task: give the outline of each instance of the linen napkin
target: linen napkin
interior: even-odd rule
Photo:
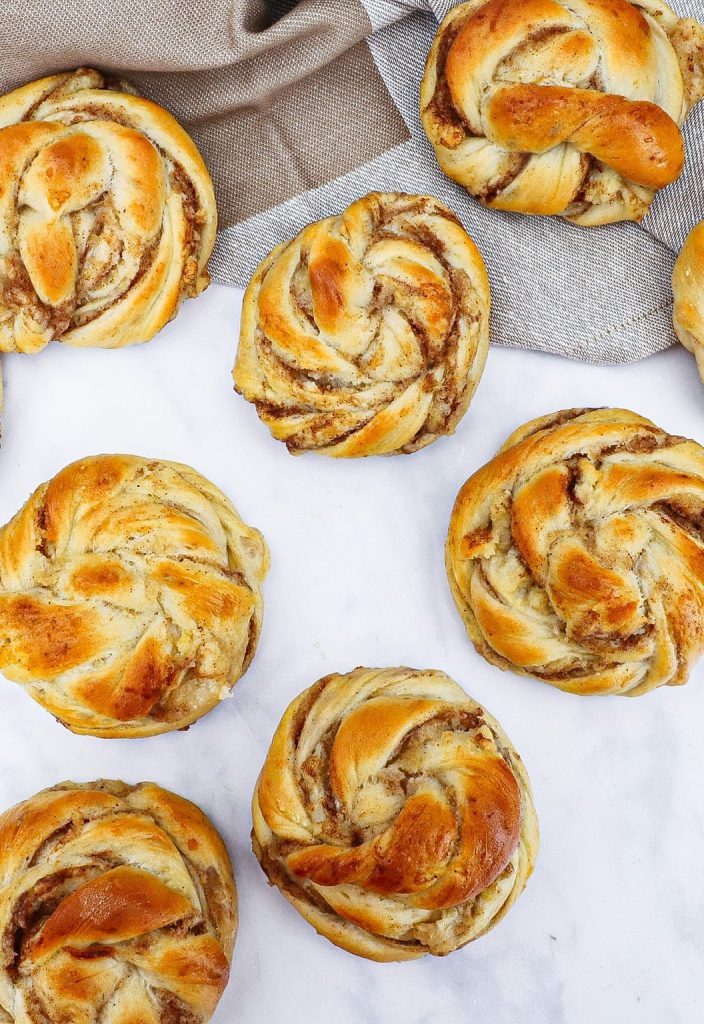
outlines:
[[[11,0],[1,5],[0,92],[54,71],[89,65],[124,77],[176,115],[194,137],[210,169],[217,192],[220,228],[211,267],[215,281],[243,285],[269,249],[315,219],[336,213],[368,190],[427,192],[440,198],[455,210],[487,260],[494,303],[492,339],[497,344],[547,351],[592,362],[629,362],[672,345],[670,274],[675,256],[688,230],[704,216],[704,102],[691,114],[684,131],[689,155],[681,180],[660,193],[645,221],[584,229],[553,218],[530,217],[485,209],[441,173],[419,121],[419,88],[425,60],[439,21],[454,4],[449,0],[216,0],[198,6],[187,0],[61,0]],[[704,19],[704,0],[672,0],[679,14]]]

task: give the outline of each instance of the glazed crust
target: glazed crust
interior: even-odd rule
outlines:
[[[0,1020],[28,1024],[68,1021],[85,1024],[200,1024],[210,1019],[227,982],[237,927],[237,896],[232,867],[225,846],[206,816],[192,803],[149,782],[131,786],[121,782],[103,780],[82,784],[67,782],[41,792],[0,815]]]
[[[235,389],[254,404],[275,438],[284,441],[293,454],[309,450],[337,457],[414,452],[454,429],[467,409],[483,369],[488,345],[489,283],[480,254],[454,214],[437,200],[426,196],[373,193],[349,206],[342,215],[310,224],[295,239],[276,248],[258,268],[244,297],[239,348],[234,373]]]
[[[214,485],[185,465],[130,456],[106,455],[85,458],[69,466],[38,490],[0,533],[0,669],[74,732],[107,737],[146,736],[188,726],[224,698],[252,660],[261,628],[262,606],[261,586],[268,567],[268,551],[259,532],[243,524],[229,500]]]
[[[0,98],[0,351],[36,352],[55,339],[74,346],[118,347],[149,340],[175,315],[182,299],[197,295],[210,283],[206,265],[214,244],[217,218],[212,182],[195,144],[171,115],[121,82],[109,82],[96,70],[80,69],[38,80]]]
[[[410,960],[427,954],[445,955],[485,933],[502,918],[523,889],[535,863],[539,832],[528,778],[520,758],[495,720],[444,673],[430,670],[359,668],[346,675],[328,675],[298,697],[287,709],[273,740],[253,797],[253,849],[269,879],[321,935],[346,950],[376,961]]]
[[[689,110],[704,95],[704,27],[691,19],[681,19],[661,0],[473,0],[453,7],[439,28],[427,62],[421,89],[421,118],[442,170],[489,207],[532,214],[556,214],[583,226],[598,225],[615,221],[643,219],[657,190],[675,180],[683,169],[684,149],[680,128]]]
[[[691,232],[685,242],[674,267],[672,280],[674,300],[673,319],[675,330],[682,344],[695,355],[700,375],[704,380],[704,222],[700,222]]]
[[[463,485],[452,512],[446,548],[447,573],[454,598],[475,648],[489,661],[577,694],[641,694],[660,686],[684,684],[704,645],[704,540],[700,526],[704,509],[704,449],[692,440],[670,435],[636,413],[618,409],[568,410],[527,423],[511,436],[499,453]]]

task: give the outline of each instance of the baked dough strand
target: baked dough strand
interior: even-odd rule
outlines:
[[[586,410],[568,410],[527,423],[512,435],[497,455],[467,481],[459,493],[451,517],[446,550],[448,581],[473,645],[489,661],[578,694],[642,694],[659,686],[685,683],[704,646],[704,449],[692,440],[670,435],[636,413],[618,409]]]
[[[237,926],[237,896],[232,868],[225,846],[206,816],[194,804],[149,782],[134,786],[102,780],[84,784],[64,783],[41,792],[0,816],[0,1020],[28,1024],[69,1021],[73,1024],[186,1024],[203,1024],[211,1018],[228,979]]]
[[[486,932],[505,914],[525,886],[537,853],[538,832],[528,779],[519,757],[494,719],[442,672],[406,669],[358,669],[348,674],[325,677],[291,703],[275,735],[254,794],[254,850],[269,879],[319,932],[344,949],[375,960],[407,960],[429,953],[444,955]]]

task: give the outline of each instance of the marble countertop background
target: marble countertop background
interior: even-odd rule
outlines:
[[[273,563],[265,588],[265,625],[255,662],[228,700],[187,732],[132,742],[73,737],[17,687],[0,677],[0,808],[4,808],[61,779],[152,779],[192,799],[209,814],[228,842],[237,874],[241,918],[230,983],[214,1019],[215,1024],[437,1024],[700,1024],[704,1011],[704,663],[685,688],[660,690],[641,698],[578,698],[490,667],[472,650],[448,592],[442,550],[450,510],[458,488],[519,423],[567,406],[624,405],[645,414],[670,431],[704,440],[704,391],[691,355],[677,348],[630,367],[592,367],[531,353],[492,348],[475,401],[456,434],[410,457],[340,462],[310,456],[294,459],[268,435],[252,408],[232,392],[231,373],[242,293],[212,286],[151,344],[120,351],[75,351],[55,344],[36,357],[5,357],[4,441],[0,454],[0,521],[7,521],[37,485],[75,458],[91,453],[120,451],[189,462],[227,492],[245,520],[264,531]],[[250,796],[271,736],[288,701],[321,675],[363,664],[443,668],[500,719],[525,761],[533,782],[543,841],[536,872],[510,914],[489,935],[449,957],[388,966],[366,962],[329,945],[270,887],[250,851]]]

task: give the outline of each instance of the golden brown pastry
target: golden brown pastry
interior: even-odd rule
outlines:
[[[261,585],[268,569],[268,553],[262,535],[242,522],[229,500],[214,485],[185,465],[124,455],[89,456],[69,466],[39,488],[0,533],[0,669],[74,732],[107,737],[147,736],[189,726],[223,699],[247,668],[253,656],[261,629],[262,605]]]
[[[670,435],[636,413],[618,409],[572,409],[528,422],[511,436],[498,454],[467,481],[456,498],[445,551],[448,575],[454,599],[477,651],[497,666],[536,677],[565,690],[580,694],[612,693],[638,695],[662,685],[684,684],[704,645],[704,449],[692,440]]]
[[[38,80],[0,98],[0,351],[37,352],[53,339],[75,346],[118,347],[151,339],[176,313],[181,300],[198,294],[210,283],[206,265],[215,241],[216,209],[211,179],[195,144],[170,114],[122,82],[109,82],[97,71],[84,68]]]
[[[194,804],[149,782],[131,786],[120,782],[103,780],[84,784],[66,782],[41,792],[0,815],[0,1021],[21,1024],[200,1024],[210,1019],[227,982],[237,926],[237,896],[231,863],[222,840],[206,816]]]
[[[428,954],[445,955],[485,933],[505,915],[531,876],[538,847],[538,829],[528,776],[518,755],[496,721],[444,673],[431,670],[359,668],[349,674],[324,677],[292,702],[278,727],[257,784],[253,802],[253,849],[270,881],[323,936],[348,951],[378,961],[408,960]]]
[[[693,20],[681,19],[661,0],[474,0],[454,6],[442,23],[431,50],[421,88],[421,118],[442,170],[488,206],[531,214],[558,214],[582,226],[643,219],[657,190],[678,178],[684,164],[684,148],[680,128],[690,108],[704,96],[704,27]]]
[[[675,330],[682,344],[695,355],[700,374],[704,380],[704,222],[700,222],[691,232],[686,240],[674,267],[672,280],[674,297],[673,318]]]
[[[352,204],[341,215],[310,224],[295,239],[276,248],[259,267],[245,293],[240,341],[234,373],[235,389],[254,405],[275,438],[284,441],[294,455],[308,449],[338,458],[412,452],[453,431],[465,413],[483,370],[488,344],[489,285],[482,257],[454,214],[438,200],[427,196],[373,193]]]

